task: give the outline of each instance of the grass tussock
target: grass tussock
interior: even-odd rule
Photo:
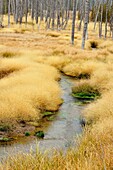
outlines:
[[[90,47],[93,49],[97,49],[98,47],[98,42],[96,41],[90,41]]]
[[[68,58],[54,57],[49,57],[46,61],[46,63],[55,67],[61,71],[62,71],[65,66],[69,64],[67,63],[70,63],[70,59]]]
[[[72,88],[73,96],[80,99],[95,99],[99,97],[100,95],[100,93],[97,86],[96,88],[96,84],[94,87],[93,84],[91,84],[87,81],[81,81],[80,83],[76,84],[77,85]]]
[[[1,59],[0,64],[0,78],[2,78],[6,77],[12,73],[13,73],[20,70],[24,68],[24,65],[22,63],[18,63],[18,60],[14,60],[16,61],[15,63],[13,59]]]
[[[15,31],[13,32],[23,34],[27,31],[29,31],[29,29],[25,28],[18,28],[13,30]]]
[[[52,67],[47,65],[34,63],[35,62],[19,59],[4,59],[2,63],[1,72],[8,70],[13,70],[13,71],[18,69],[19,71],[0,80],[0,87],[1,91],[0,96],[0,122],[8,122],[13,123],[13,121],[23,120],[28,121],[32,120],[39,119],[39,118],[41,114],[40,113],[44,110],[49,110],[54,111],[58,109],[60,102],[61,104],[60,95],[60,90],[58,85],[56,81],[59,79],[59,75],[57,71]],[[55,88],[50,88],[53,87]]]
[[[113,54],[113,50],[112,46],[108,48],[108,51],[112,54]]]
[[[53,56],[56,55],[54,56],[60,55],[64,55],[65,53],[65,51],[63,50],[54,50],[52,54]]]
[[[21,55],[19,54],[21,53],[14,51],[16,52],[14,52],[10,50],[8,51],[4,51],[0,52],[0,57],[7,58],[11,58],[17,56]]]
[[[38,57],[33,60],[39,63],[43,63],[53,66],[58,69],[58,70],[63,71],[63,68],[71,62],[71,58],[67,57],[63,58],[65,57],[57,56],[51,56],[47,57]]]
[[[49,32],[45,35],[48,37],[48,36],[51,37],[56,38],[60,36],[60,34],[55,32]]]
[[[98,63],[93,64],[95,63],[91,61],[86,61],[82,60],[84,61],[80,60],[82,61],[77,61],[69,64],[64,67],[63,70],[63,71],[66,75],[75,77],[80,79],[83,78],[87,79],[90,78],[91,74],[93,74],[94,70],[96,70],[97,66],[98,68]]]
[[[88,113],[86,114],[85,115],[86,119],[88,120],[86,121],[90,121],[93,120],[94,122],[97,121],[106,119],[111,117],[112,119],[113,115],[112,109],[113,109],[112,105],[112,101],[113,97],[111,97],[111,95],[112,91],[109,92],[103,95],[101,99],[97,102],[94,103],[88,107],[85,111],[85,113]]]

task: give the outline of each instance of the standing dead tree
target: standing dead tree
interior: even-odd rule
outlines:
[[[83,30],[82,43],[82,49],[84,49],[85,45],[86,34],[87,34],[88,29],[89,15],[90,4],[90,0],[86,0],[85,5],[85,15],[84,26]]]
[[[111,2],[111,11],[110,24],[110,29],[112,36],[112,41],[113,39],[113,0]]]
[[[76,12],[76,0],[74,0],[73,3],[73,14],[72,25],[72,29],[71,40],[71,44],[74,44],[74,36],[75,30],[75,26]]]
[[[0,0],[0,27],[3,27],[2,23],[3,19],[3,0]]]
[[[78,14],[78,22],[77,27],[80,32],[82,29],[82,23],[84,23],[83,31],[82,44],[82,49],[86,48],[85,47],[85,42],[87,38],[88,32],[88,24],[91,19],[94,23],[94,30],[96,29],[96,25],[98,22],[99,27],[98,32],[99,38],[102,38],[103,32],[103,23],[105,23],[105,27],[104,38],[107,38],[108,34],[107,34],[109,29],[113,40],[113,0],[0,0],[0,27],[3,27],[3,16],[5,13],[8,17],[8,27],[10,27],[10,25],[12,18],[11,16],[13,16],[14,20],[13,22],[17,24],[19,23],[21,27],[23,22],[24,23],[26,28],[29,23],[29,26],[32,22],[32,27],[34,30],[34,25],[36,22],[37,26],[39,30],[41,25],[44,25],[46,29],[57,30],[59,31],[65,29],[68,24],[69,19],[71,19],[72,26],[71,33],[71,44],[74,44],[74,42],[76,14]]]

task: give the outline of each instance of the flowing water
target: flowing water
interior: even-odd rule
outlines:
[[[82,133],[82,128],[80,122],[80,118],[82,109],[84,108],[83,106],[79,106],[75,103],[76,99],[72,97],[71,92],[71,88],[73,85],[73,79],[71,79],[65,76],[62,76],[62,78],[60,82],[60,85],[63,92],[62,97],[62,98],[64,101],[64,102],[61,106],[58,113],[53,121],[50,122],[48,126],[45,130],[44,129],[45,135],[44,139],[40,139],[36,141],[36,138],[30,138],[30,139],[26,137],[26,139],[19,140],[16,142],[11,144],[3,145],[0,146],[0,159],[1,161],[9,155],[13,155],[21,152],[24,153],[28,153],[31,149],[32,147],[32,151],[35,151],[37,146],[37,141],[39,149],[43,151],[47,149],[61,149],[65,150],[71,146],[75,146],[76,144],[75,140],[76,136],[77,136]]]

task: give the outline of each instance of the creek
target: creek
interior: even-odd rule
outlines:
[[[45,135],[43,139],[36,139],[36,137],[32,138],[33,137],[25,137],[25,139],[21,139],[15,142],[7,144],[0,145],[0,161],[1,161],[8,156],[13,156],[13,155],[21,152],[22,153],[29,153],[29,152],[32,148],[32,152],[34,152],[36,151],[37,143],[40,150],[42,151],[50,149],[61,149],[65,150],[70,147],[75,146],[76,146],[76,137],[82,133],[82,128],[80,122],[81,112],[84,108],[84,106],[80,106],[76,104],[77,100],[71,94],[71,89],[73,85],[75,80],[66,76],[62,76],[60,83],[59,81],[62,91],[62,98],[64,102],[63,103],[60,107],[58,112],[55,117],[44,130]]]

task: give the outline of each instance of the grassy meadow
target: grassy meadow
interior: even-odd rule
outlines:
[[[79,138],[78,145],[79,145],[77,149],[70,149],[64,157],[63,152],[55,152],[51,158],[48,158],[46,151],[43,155],[37,151],[36,155],[28,154],[18,155],[14,158],[9,158],[6,163],[1,165],[0,168],[4,170],[32,170],[30,169],[37,170],[37,169],[44,170],[105,170],[113,170],[113,42],[109,37],[106,39],[102,38],[98,39],[98,26],[96,31],[93,30],[93,23],[89,23],[89,38],[87,41],[85,50],[81,50],[81,44],[82,32],[78,32],[76,27],[75,38],[75,43],[72,47],[70,43],[71,23],[69,25],[66,30],[58,31],[46,31],[43,23],[38,31],[36,24],[34,28],[30,22],[26,29],[24,24],[21,27],[12,23],[11,28],[6,28],[0,29],[0,91],[0,126],[9,126],[12,130],[19,126],[19,122],[23,121],[28,122],[35,122],[39,121],[44,111],[56,111],[62,102],[61,97],[61,90],[58,82],[61,76],[61,72],[76,79],[75,85],[72,89],[72,93],[79,92],[98,92],[99,96],[96,100],[90,103],[83,112],[83,116],[86,120],[86,124],[83,135]],[[91,48],[94,43],[96,48]]]

